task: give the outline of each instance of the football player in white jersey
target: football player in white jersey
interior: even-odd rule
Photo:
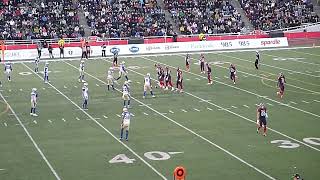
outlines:
[[[44,82],[46,83],[50,82],[49,79],[49,63],[47,62],[45,63],[44,72]]]
[[[128,73],[125,66],[125,62],[123,60],[120,64],[119,71],[119,77],[116,79],[119,80],[122,76],[123,75],[126,79],[127,82],[129,80],[127,75]]]
[[[38,116],[36,113],[37,97],[38,97],[37,90],[36,88],[32,88],[31,97],[31,108],[30,115],[33,116]]]
[[[126,135],[125,136],[127,142],[128,140],[129,131],[130,121],[131,115],[127,108],[123,108],[122,119],[121,125],[120,140],[124,139],[123,138],[123,133],[124,129],[126,131]]]
[[[79,82],[85,82],[84,77],[84,62],[85,61],[81,60],[79,68],[79,74],[80,72],[79,78]]]
[[[82,95],[83,101],[82,108],[86,110],[88,109],[89,94],[88,89],[88,83],[84,83],[82,89]]]
[[[7,76],[8,81],[11,81],[11,73],[13,69],[12,70],[12,66],[11,63],[6,63],[5,65],[5,69],[4,69]]]
[[[129,85],[131,81],[129,80],[127,81],[125,81],[122,88],[122,94],[123,92],[122,98],[124,102],[123,101],[123,106],[127,108],[131,107],[130,106],[130,97],[131,99],[130,94],[130,87]]]
[[[111,67],[108,69],[107,76],[107,88],[109,92],[110,88],[110,84],[111,86],[114,91],[114,82],[113,71],[113,67]]]
[[[37,73],[39,72],[39,65],[40,59],[38,56],[35,60],[34,64],[35,62],[35,65],[34,72]]]
[[[144,77],[144,91],[143,98],[147,97],[146,96],[147,91],[149,90],[153,98],[154,97],[156,96],[154,95],[152,89],[151,80],[150,73],[146,73],[148,74]]]

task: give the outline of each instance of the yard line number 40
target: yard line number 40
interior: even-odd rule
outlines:
[[[144,156],[150,160],[157,161],[161,161],[170,159],[172,157],[169,155],[184,153],[182,152],[169,152],[155,151],[152,151],[144,153]],[[109,159],[109,163],[113,164],[116,163],[123,163],[130,164],[134,162],[136,160],[134,159],[130,159],[127,155],[123,154],[119,154],[110,160]]]
[[[292,142],[289,140],[274,140],[270,142],[273,144],[279,144],[278,147],[287,149],[291,149],[300,147],[300,144]],[[304,138],[303,141],[311,145],[320,145],[320,138],[310,137],[308,138]]]

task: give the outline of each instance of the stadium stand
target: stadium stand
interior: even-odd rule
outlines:
[[[40,1],[24,0],[2,0],[0,3],[0,38],[10,40],[35,39],[49,39],[62,37],[69,38],[75,38],[80,37],[84,35],[83,27],[79,25],[79,19],[77,11],[78,5],[71,0],[44,0]]]
[[[319,16],[313,12],[313,5],[311,0],[266,0],[268,1],[262,0],[240,0],[240,4],[245,11],[248,17],[255,28],[255,29],[267,31],[271,30],[287,28],[301,25],[303,23],[312,23],[319,22]]]
[[[168,9],[176,23],[178,23],[181,34],[197,34],[204,33],[208,34],[227,33],[239,33],[244,26],[244,23],[242,22],[240,13],[233,7],[229,1],[219,0],[164,0],[167,9]]]
[[[102,0],[80,0],[81,4],[83,5],[84,13],[93,36],[96,36],[108,38],[139,37],[146,36],[156,36],[173,35],[173,30],[172,25],[167,21],[166,21],[164,12],[158,5],[156,0],[146,0],[142,1],[138,0],[123,0],[111,2]]]

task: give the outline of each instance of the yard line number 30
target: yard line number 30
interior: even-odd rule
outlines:
[[[289,140],[274,140],[270,142],[273,144],[279,144],[278,147],[288,149],[292,149],[300,147],[300,144],[293,142]],[[303,141],[311,145],[320,145],[320,138],[310,137],[308,138],[304,138]]]

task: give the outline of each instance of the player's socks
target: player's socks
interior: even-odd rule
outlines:
[[[33,108],[31,108],[30,114],[34,113],[33,112]]]
[[[128,108],[130,105],[130,100],[128,100],[128,104],[127,102]]]
[[[143,95],[145,98],[146,94],[146,91],[144,91]]]
[[[126,130],[126,140],[128,140],[128,136],[129,132],[130,131]]]
[[[150,92],[153,97],[154,95],[152,89]]]
[[[126,80],[128,81],[129,80],[126,74],[125,76]]]
[[[121,128],[120,137],[121,141],[123,137],[123,128]]]
[[[107,86],[108,92],[110,89],[109,85],[108,84]]]
[[[123,101],[123,106],[126,107],[126,100]]]

